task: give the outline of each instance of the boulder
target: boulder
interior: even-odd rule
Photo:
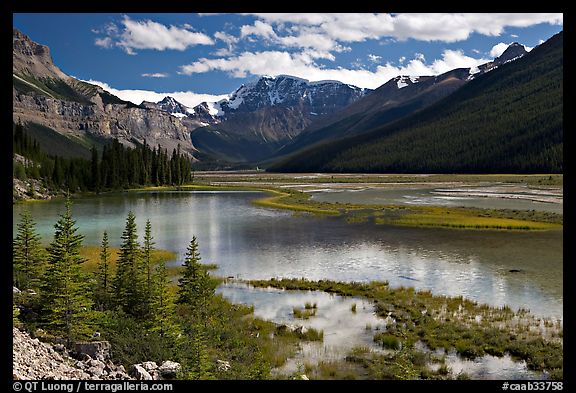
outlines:
[[[158,365],[154,362],[152,361],[149,361],[141,363],[141,365],[146,371],[150,372],[150,371],[158,369]]]
[[[171,361],[167,361],[163,362],[158,369],[158,370],[163,378],[170,379],[175,378],[177,374],[181,369],[181,365],[179,363]]]
[[[228,361],[218,360],[218,359],[216,360],[217,364],[217,369],[220,371],[228,371],[231,367],[230,363]]]
[[[110,358],[110,350],[111,346],[108,341],[94,341],[92,342],[81,342],[75,343],[75,351],[78,355],[85,354],[90,356],[91,358],[96,359],[101,361],[105,361]]]
[[[19,288],[13,286],[13,294],[18,294],[22,292],[18,289]]]
[[[134,364],[136,365],[132,365],[129,371],[129,375],[137,380],[152,380],[152,378],[150,374],[139,364]]]

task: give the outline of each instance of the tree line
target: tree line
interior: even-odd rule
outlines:
[[[41,180],[46,188],[53,190],[61,190],[66,189],[72,192],[83,191],[93,191],[97,192],[138,186],[161,185],[174,185],[179,186],[192,179],[192,163],[190,158],[180,150],[180,144],[169,154],[167,149],[163,148],[159,145],[155,147],[149,146],[146,141],[134,148],[124,146],[115,138],[108,144],[103,146],[101,154],[94,145],[91,149],[91,160],[80,158],[66,158],[56,155],[49,155],[43,152],[39,143],[27,133],[22,124],[18,123],[14,126],[13,139],[13,153],[26,158],[15,162],[13,172],[14,177],[24,180],[29,178]]]
[[[175,293],[171,288],[165,261],[153,262],[154,241],[151,222],[147,220],[142,244],[139,243],[134,213],[130,212],[127,217],[115,266],[112,262],[108,233],[103,232],[97,268],[93,274],[83,272],[82,266],[86,261],[80,253],[84,236],[79,233],[71,211],[71,200],[67,198],[64,211],[54,226],[54,238],[46,249],[41,246],[40,238],[35,229],[35,223],[27,210],[21,213],[16,236],[13,240],[13,283],[25,296],[15,303],[13,319],[16,323],[20,322],[18,318],[40,326],[54,336],[64,337],[69,347],[76,340],[89,338],[96,329],[105,328],[112,323],[115,329],[124,329],[128,326],[143,328],[144,335],[153,335],[168,348],[178,347],[180,353],[184,354],[190,378],[205,378],[208,368],[206,349],[206,329],[210,314],[210,308],[216,284],[202,264],[196,237],[191,238],[183,264],[184,268]],[[26,316],[20,313],[26,309]]]

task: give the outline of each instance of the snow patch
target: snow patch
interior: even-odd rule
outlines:
[[[504,62],[504,64],[514,61],[524,56],[525,55],[521,55],[516,57],[515,57]]]
[[[311,115],[317,116],[318,114],[314,112],[310,112]]]
[[[419,79],[419,76],[411,76],[409,77],[411,82],[414,84],[414,83],[418,83]]]
[[[220,102],[207,102],[208,113],[213,116],[224,116],[224,112],[223,112],[221,107]]]
[[[406,78],[408,77],[400,76],[397,81],[397,85],[398,89],[401,89],[408,86],[407,82],[406,84]]]
[[[179,118],[187,117],[187,115],[182,113],[169,113],[173,116]]]
[[[328,84],[343,84],[342,82],[334,80],[323,80],[319,81],[316,81],[307,83],[310,85]]]
[[[478,66],[474,66],[469,69],[469,74],[472,75],[476,74],[480,72],[480,68],[479,70]]]

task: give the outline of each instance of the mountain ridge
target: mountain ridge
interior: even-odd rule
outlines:
[[[491,172],[562,172],[563,129],[562,118],[563,33],[561,32],[513,62],[504,57],[501,64],[489,65],[489,71],[477,77],[450,95],[411,116],[406,117],[362,135],[346,138],[311,148],[270,166],[270,171],[295,172],[321,171],[336,172]]]

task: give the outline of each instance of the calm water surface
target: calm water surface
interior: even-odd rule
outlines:
[[[525,307],[542,316],[563,317],[562,273],[563,249],[562,231],[516,233],[391,227],[360,223],[350,224],[341,219],[295,216],[292,212],[261,208],[251,205],[250,201],[260,194],[249,192],[143,192],[111,194],[74,200],[73,215],[85,239],[84,244],[100,245],[103,231],[108,230],[111,245],[119,245],[127,214],[131,210],[135,213],[139,232],[142,238],[145,221],[150,218],[156,247],[176,251],[180,262],[193,235],[197,236],[203,263],[218,263],[217,275],[253,279],[276,277],[304,277],[310,279],[329,279],[349,281],[388,280],[392,286],[412,286],[418,289],[430,289],[435,294],[460,295],[480,302],[501,306],[508,303],[513,309]],[[46,203],[20,204],[13,206],[15,234],[19,211],[26,208],[31,211],[44,242],[49,243],[53,235],[53,226],[63,209],[63,201],[51,201]]]

